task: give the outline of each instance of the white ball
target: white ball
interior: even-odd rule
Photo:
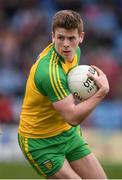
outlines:
[[[80,101],[85,100],[92,96],[97,92],[98,88],[93,80],[92,80],[86,75],[89,73],[90,73],[95,76],[98,76],[97,71],[92,67],[88,65],[81,65],[77,66],[71,70],[68,74],[68,84],[69,88],[75,99]]]

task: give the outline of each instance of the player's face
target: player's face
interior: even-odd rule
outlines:
[[[80,42],[81,43],[83,40],[84,36],[84,32],[83,32],[79,35],[78,31],[77,29],[67,30],[64,28],[57,28],[52,34],[52,40],[55,46],[56,51],[66,60],[70,62],[72,62],[72,61],[75,55],[76,51],[76,50]]]

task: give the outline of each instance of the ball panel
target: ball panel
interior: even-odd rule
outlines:
[[[76,100],[78,97],[78,101],[80,98],[80,100],[84,100],[90,97],[95,94],[98,89],[93,80],[92,80],[86,75],[89,73],[91,73],[96,76],[97,74],[96,70],[90,66],[86,65],[81,65],[79,66],[78,66],[74,68],[69,72],[68,77],[68,85],[70,90],[75,98]]]

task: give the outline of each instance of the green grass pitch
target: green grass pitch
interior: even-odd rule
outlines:
[[[40,179],[40,177],[31,166],[27,163],[22,164],[12,163],[0,163],[0,179]],[[103,164],[103,167],[105,171],[106,172],[109,179],[122,179],[122,164],[118,165],[112,164]]]

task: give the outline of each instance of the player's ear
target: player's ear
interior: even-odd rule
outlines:
[[[52,41],[54,44],[54,36],[55,38],[54,32],[52,32]]]
[[[84,38],[85,34],[83,31],[80,36],[80,43],[82,43]]]

